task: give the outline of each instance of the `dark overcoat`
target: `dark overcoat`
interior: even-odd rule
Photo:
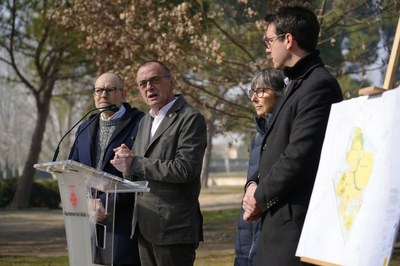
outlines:
[[[139,263],[139,258],[137,240],[131,238],[131,225],[134,202],[134,193],[118,193],[116,197],[114,240],[114,263],[118,264]],[[136,108],[132,108],[128,103],[124,103],[126,111],[117,125],[111,137],[103,158],[103,163],[100,170],[119,177],[123,177],[121,173],[109,162],[114,156],[114,149],[124,143],[129,147],[132,147],[136,139],[137,130],[144,113]],[[95,156],[95,145],[97,131],[99,124],[99,116],[93,116],[79,126],[76,135],[79,135],[70,154],[70,159],[74,160],[94,168],[96,167]],[[105,201],[105,193],[100,193],[99,196],[104,206]],[[92,119],[96,119],[86,129],[85,128]]]
[[[257,255],[257,265],[276,265],[285,266],[302,265],[299,259],[295,255],[310,199],[319,163],[320,155],[330,111],[331,105],[342,100],[342,92],[336,79],[327,71],[319,57],[319,52],[316,50],[299,60],[292,68],[284,67],[284,73],[291,80],[284,96],[281,97],[274,110],[273,117],[265,137],[261,154],[259,171],[251,179],[259,183],[255,195],[256,200],[263,211],[263,223]]]

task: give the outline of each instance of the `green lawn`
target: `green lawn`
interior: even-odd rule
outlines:
[[[17,256],[0,256],[0,265],[5,266],[60,266],[69,265],[68,262],[68,257],[37,257]]]

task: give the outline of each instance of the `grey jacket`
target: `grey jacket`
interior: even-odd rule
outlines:
[[[149,182],[150,192],[138,194],[133,222],[138,225],[141,233],[148,241],[158,245],[173,244],[189,244],[198,243],[203,240],[203,233],[202,228],[203,220],[198,201],[200,190],[200,176],[207,139],[206,124],[203,115],[187,103],[182,95],[176,95],[177,99],[166,115],[151,140],[150,134],[152,118],[148,112],[142,120],[134,147],[136,155],[131,167],[131,173],[138,180],[145,180]]]

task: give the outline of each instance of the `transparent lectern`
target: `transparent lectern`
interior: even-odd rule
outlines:
[[[90,265],[113,265],[114,220],[115,198],[117,193],[122,193],[149,192],[148,183],[147,181],[132,182],[90,167],[71,160],[38,164],[33,165],[35,168],[52,174],[52,176],[58,180],[58,185],[61,199],[66,231],[69,259],[69,264],[73,266]],[[106,203],[103,209],[106,215],[97,215],[96,208],[99,208],[99,201],[95,200],[97,191],[106,193]]]

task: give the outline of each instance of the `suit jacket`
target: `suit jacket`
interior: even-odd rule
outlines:
[[[118,193],[116,197],[114,239],[114,263],[120,264],[123,263],[139,263],[139,258],[137,247],[137,240],[130,238],[132,214],[134,205],[134,193]],[[123,178],[122,173],[117,170],[110,162],[114,155],[113,149],[124,143],[129,147],[132,147],[135,141],[139,123],[145,114],[139,110],[131,107],[128,103],[124,103],[126,110],[120,121],[116,127],[111,137],[103,158],[103,163],[100,170]],[[92,117],[80,125],[76,134],[79,135],[70,154],[70,159],[95,168],[96,167],[95,156],[95,144],[97,131],[99,124],[99,117]],[[105,193],[100,193],[99,197],[105,206]],[[94,121],[85,129],[86,125],[93,119],[97,119]]]
[[[261,155],[259,172],[254,175],[251,179],[259,182],[255,195],[256,200],[263,211],[263,224],[259,247],[257,254],[257,265],[265,265],[264,261],[270,263],[269,265],[301,265],[299,258],[295,257],[295,253],[305,218],[319,163],[320,155],[330,111],[331,104],[342,100],[342,95],[340,87],[336,80],[324,67],[317,50],[302,58],[295,66],[283,68],[285,75],[291,79],[286,92],[281,98],[274,110],[273,117],[265,137]]]
[[[146,114],[139,126],[139,131],[137,137],[140,141],[135,142],[134,148],[136,154],[131,167],[132,174],[139,180],[148,180],[150,192],[138,194],[133,224],[137,224],[142,235],[149,241],[157,245],[180,244],[189,244],[198,243],[203,240],[202,224],[203,220],[198,201],[200,190],[200,176],[207,139],[206,125],[205,120],[201,113],[188,104],[181,95],[177,95],[177,100],[169,110],[151,139],[150,134],[152,119],[151,114]]]

